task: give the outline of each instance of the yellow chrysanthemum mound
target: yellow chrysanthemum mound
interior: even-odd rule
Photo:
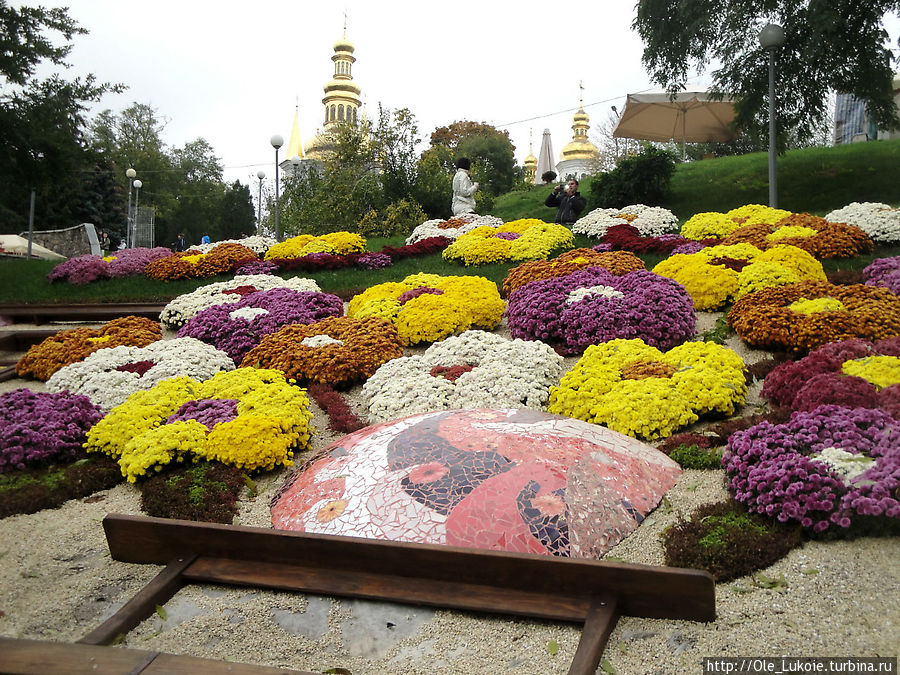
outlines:
[[[563,415],[606,426],[611,429],[636,437],[654,439],[669,436],[677,429],[694,422],[703,414],[715,411],[730,415],[743,403],[747,391],[743,360],[734,351],[713,343],[701,342],[687,342],[664,353],[638,339],[616,339],[605,343],[588,347],[581,359],[562,379],[559,387],[551,387],[549,412]]]
[[[506,223],[499,227],[482,226],[460,236],[444,250],[442,255],[444,259],[463,263],[467,265],[479,265],[500,262],[545,259],[556,250],[573,248],[574,244],[574,236],[569,229],[561,225],[547,223],[537,219],[522,219]]]
[[[499,294],[496,284],[485,278],[476,276],[444,276],[420,273],[408,277],[401,282],[389,282],[371,287],[351,300],[346,315],[361,319],[374,316],[386,319],[395,325],[405,345],[437,341],[454,334],[474,328],[493,329],[501,320],[505,305]]]
[[[781,219],[791,215],[791,212],[756,204],[750,204],[732,210],[726,213],[714,212],[704,212],[696,214],[686,221],[681,230],[681,235],[687,239],[698,240],[709,238],[725,238],[740,227],[762,223],[773,224]]]
[[[845,361],[841,367],[842,372],[847,375],[860,377],[870,382],[879,390],[900,383],[900,357],[884,355],[875,355],[862,358]]]
[[[164,380],[151,389],[137,392],[115,408],[88,432],[85,448],[88,452],[101,452],[117,459],[123,474],[130,482],[173,461],[182,461],[186,458],[215,460],[250,470],[269,470],[278,465],[292,465],[293,450],[307,447],[312,433],[309,401],[304,390],[291,385],[280,371],[243,368],[218,374],[202,383],[187,377],[180,377]],[[218,403],[234,405],[234,416],[208,410]],[[184,407],[197,407],[196,419],[185,418]]]
[[[319,236],[315,236],[307,234],[296,236],[274,245],[268,249],[264,259],[285,258],[298,258],[313,253],[325,253],[338,254],[363,253],[366,249],[366,239],[361,235],[344,231],[340,231]]]
[[[709,246],[696,253],[674,255],[658,264],[652,271],[657,274],[673,279],[685,287],[694,302],[696,309],[703,311],[717,308],[745,295],[766,288],[780,286],[807,280],[825,280],[825,273],[821,263],[808,253],[794,246],[780,245],[763,251],[749,244]]]

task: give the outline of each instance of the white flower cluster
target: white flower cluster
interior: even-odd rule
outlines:
[[[259,255],[264,255],[267,250],[276,243],[275,238],[257,235],[253,235],[242,239],[230,239],[214,242],[207,244],[199,244],[189,247],[192,249],[201,251],[203,253],[207,253],[220,244],[229,243],[234,243],[242,245],[252,250]]]
[[[345,343],[338,339],[333,338],[326,334],[322,334],[306,337],[301,341],[302,345],[310,347],[319,347],[333,345],[342,345]]]
[[[363,396],[368,408],[368,421],[373,423],[399,418],[417,413],[451,409],[480,408],[520,408],[545,409],[549,396],[549,388],[560,381],[563,370],[563,359],[550,346],[538,341],[510,340],[484,331],[470,330],[432,345],[421,355],[394,359],[381,366],[363,386]],[[473,366],[472,370],[463,373],[454,382],[444,377],[430,375],[434,367]]]
[[[471,214],[463,214],[454,218],[466,222],[458,228],[441,229],[437,226],[447,221],[440,219],[434,219],[426,221],[415,228],[406,241],[407,245],[415,243],[420,240],[432,237],[446,237],[450,239],[454,239],[481,226],[498,227],[503,224],[503,220],[497,217],[488,215],[482,216]]]
[[[862,229],[876,242],[895,242],[900,241],[900,208],[894,208],[885,203],[865,202],[854,202],[844,207],[833,211],[825,215],[825,220],[831,222],[841,222],[856,226]]]
[[[863,455],[850,453],[842,449],[831,447],[827,447],[817,454],[811,455],[810,459],[821,461],[841,476],[848,483],[860,476],[876,463],[875,459]]]
[[[269,314],[269,311],[263,308],[253,307],[242,307],[229,313],[230,320],[243,319],[249,322],[256,318],[257,316]]]
[[[652,207],[641,204],[632,204],[619,209],[607,208],[601,208],[595,209],[576,221],[572,228],[573,233],[594,237],[603,237],[609,228],[615,225],[630,224],[637,229],[641,236],[658,236],[668,233],[674,233],[678,231],[678,219],[670,210],[660,207]],[[631,221],[621,216],[627,214],[638,216]]]
[[[595,286],[579,288],[569,292],[565,301],[566,304],[574,304],[589,296],[600,296],[608,298],[624,298],[623,293],[611,287],[603,285],[595,285]]]
[[[160,314],[160,321],[164,328],[175,330],[183,325],[191,318],[203,310],[216,305],[237,302],[243,299],[241,295],[234,293],[224,293],[224,291],[242,286],[252,286],[260,290],[267,290],[283,287],[298,291],[320,291],[319,286],[311,279],[298,277],[285,280],[278,275],[236,275],[233,280],[225,282],[217,282],[202,286],[194,291],[177,297],[168,303]]]
[[[105,412],[122,403],[133,393],[151,388],[163,380],[184,375],[199,381],[210,379],[216,372],[234,370],[234,363],[227,354],[195,338],[177,338],[172,340],[160,340],[145,347],[121,346],[97,350],[82,361],[68,365],[56,372],[47,382],[48,390],[55,393],[65,391],[86,396]],[[143,374],[117,368],[150,360],[153,364]]]

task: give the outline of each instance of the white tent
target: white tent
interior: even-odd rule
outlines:
[[[28,240],[18,235],[0,235],[0,255],[7,256],[13,256],[27,258],[28,254]],[[35,243],[32,243],[32,257],[50,260],[65,260],[66,257]]]

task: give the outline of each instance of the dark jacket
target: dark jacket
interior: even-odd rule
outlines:
[[[551,192],[545,201],[545,205],[549,207],[558,207],[555,222],[561,224],[571,225],[578,219],[579,215],[584,209],[586,205],[586,200],[577,190],[574,194],[568,195],[564,190],[557,193]]]

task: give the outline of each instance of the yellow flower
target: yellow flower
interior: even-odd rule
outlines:
[[[845,361],[841,367],[842,372],[847,375],[860,377],[870,382],[879,390],[900,383],[900,358],[894,356],[876,355],[857,359]]]
[[[823,297],[813,299],[801,298],[787,306],[788,309],[803,315],[810,315],[822,312],[828,312],[843,311],[847,309],[841,301],[830,297]]]

